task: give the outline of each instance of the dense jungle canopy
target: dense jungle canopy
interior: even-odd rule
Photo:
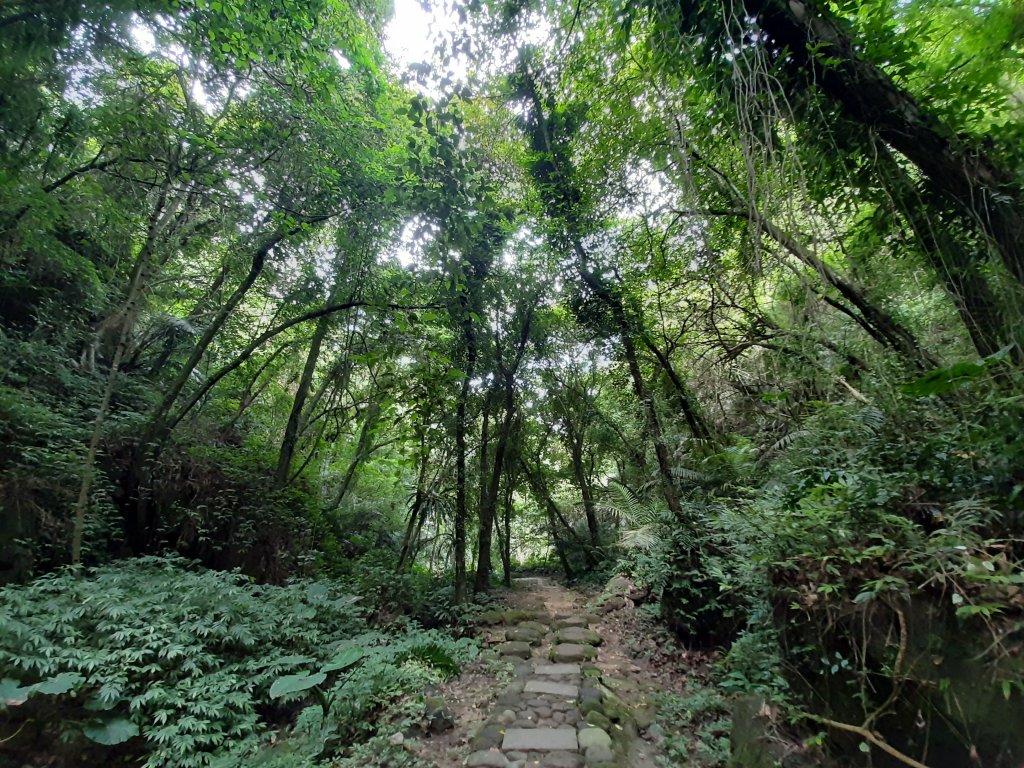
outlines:
[[[669,764],[802,765],[1019,766],[1024,758],[1024,302],[1024,6],[1017,0],[480,0],[392,5],[385,0],[11,0],[0,7],[0,582],[0,765],[414,766],[414,757],[377,726],[402,699],[454,673],[478,652],[468,628],[517,572],[547,571],[583,589],[624,573],[649,620],[710,659],[715,692],[726,702],[764,701],[775,740],[797,746],[785,759],[768,748],[751,763],[727,750]]]

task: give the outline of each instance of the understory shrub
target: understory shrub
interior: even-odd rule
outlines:
[[[64,570],[0,592],[0,700],[7,722],[0,729],[0,753],[24,756],[44,745],[73,765],[95,765],[123,756],[137,755],[145,767],[194,768],[254,754],[282,730],[317,744],[296,749],[307,757],[342,748],[372,733],[375,719],[392,700],[410,691],[418,691],[454,672],[477,652],[475,644],[411,626],[392,636],[368,630],[359,598],[326,581],[300,580],[281,586],[256,585],[240,574],[204,570],[179,558],[145,557],[83,572]]]

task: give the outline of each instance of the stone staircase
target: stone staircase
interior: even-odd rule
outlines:
[[[597,616],[582,614],[547,619],[540,614],[506,627],[503,642],[495,647],[504,656],[518,659],[515,669],[516,679],[497,697],[494,711],[472,738],[473,751],[466,760],[467,768],[611,768],[618,763],[612,734],[616,728],[606,710],[608,693],[600,684],[600,672],[595,663],[602,637],[590,626],[598,622]]]

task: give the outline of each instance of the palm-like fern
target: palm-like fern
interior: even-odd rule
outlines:
[[[628,487],[614,480],[608,485],[605,496],[598,503],[599,512],[621,525],[619,545],[627,549],[637,549],[648,550],[655,546],[661,538],[658,530],[664,518],[664,506],[656,501],[643,499]]]

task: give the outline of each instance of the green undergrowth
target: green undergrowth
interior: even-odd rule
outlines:
[[[452,675],[477,654],[476,643],[405,621],[385,631],[370,626],[359,596],[343,592],[333,581],[296,580],[283,587],[252,584],[241,574],[203,570],[182,559],[147,557],[78,573],[67,569],[0,592],[0,691],[4,725],[0,726],[0,756],[41,759],[39,744],[56,765],[90,765],[125,762],[155,768],[258,765],[305,766],[328,759],[357,759],[385,721],[411,730],[422,717],[423,691]]]
[[[653,700],[658,712],[657,721],[663,731],[664,739],[660,764],[666,768],[679,765],[686,765],[695,768],[724,768],[729,758],[729,734],[731,723],[728,700],[720,690],[691,678],[686,691],[682,694],[665,691],[656,694]]]

